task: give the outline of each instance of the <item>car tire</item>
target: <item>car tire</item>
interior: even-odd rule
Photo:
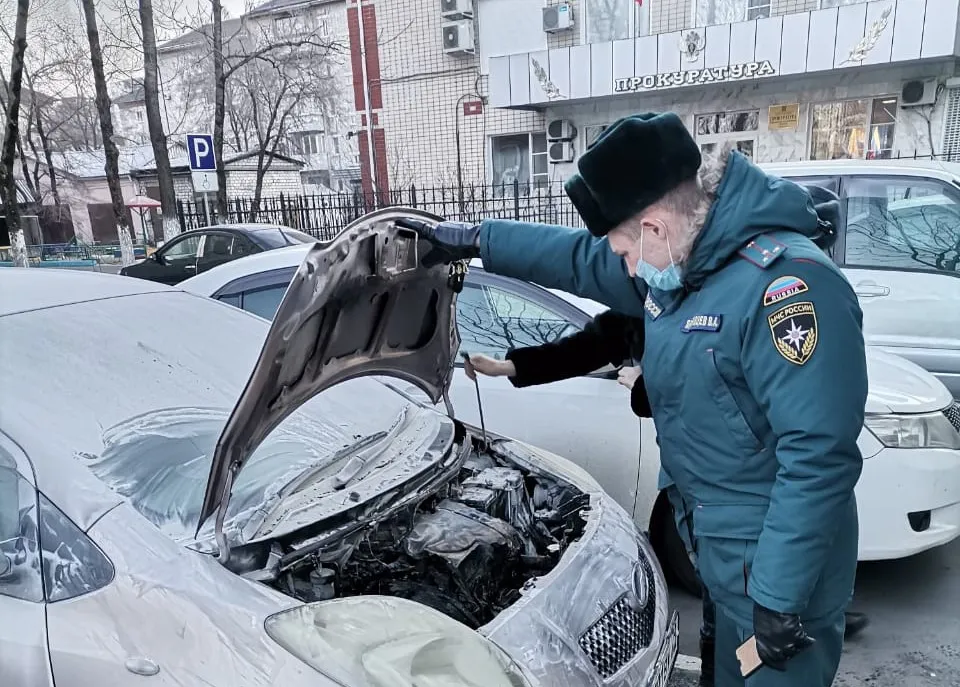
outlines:
[[[665,493],[661,492],[657,499],[650,524],[651,542],[668,582],[672,582],[697,598],[702,596],[701,584],[696,571],[688,555],[683,541],[678,533],[672,507]]]

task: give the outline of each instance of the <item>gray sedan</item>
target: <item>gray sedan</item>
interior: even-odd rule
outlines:
[[[148,675],[156,685],[407,687],[655,686],[665,685],[676,655],[676,615],[669,611],[663,579],[647,542],[624,511],[583,471],[557,456],[502,437],[484,435],[442,411],[456,347],[455,298],[446,267],[418,267],[416,238],[394,227],[390,212],[362,222],[307,254],[271,324],[227,305],[146,281],[88,273],[11,269],[0,271],[0,619],[0,685],[76,687],[140,685]]]

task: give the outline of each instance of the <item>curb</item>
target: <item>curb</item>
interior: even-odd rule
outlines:
[[[699,675],[701,668],[701,661],[699,657],[685,655],[683,654],[678,654],[673,670]]]

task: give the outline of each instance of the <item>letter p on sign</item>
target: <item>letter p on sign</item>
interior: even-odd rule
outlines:
[[[187,136],[187,144],[189,156],[190,171],[216,171],[216,167],[215,158],[213,152],[213,144],[212,135],[206,134],[193,134]]]

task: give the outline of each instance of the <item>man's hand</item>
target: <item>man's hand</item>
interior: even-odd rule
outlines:
[[[479,226],[460,222],[441,222],[434,227],[420,220],[402,218],[395,221],[395,225],[415,231],[419,237],[427,241],[431,246],[431,250],[426,253],[421,262],[426,267],[431,267],[443,263],[450,263],[462,260],[468,260],[480,256],[479,241]]]
[[[754,632],[758,654],[764,664],[778,671],[785,671],[787,661],[814,644],[815,640],[806,633],[798,615],[773,611],[755,603],[754,608]]]
[[[468,378],[475,381],[477,372],[486,376],[516,376],[516,369],[514,363],[509,360],[497,360],[481,354],[477,354],[464,358],[464,370]]]
[[[640,366],[626,366],[619,369],[617,382],[627,388],[632,390],[637,380],[641,376],[642,371]]]

